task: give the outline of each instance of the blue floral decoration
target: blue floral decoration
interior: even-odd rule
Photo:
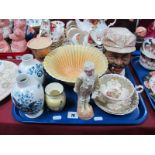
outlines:
[[[33,95],[30,91],[26,91],[22,93],[16,92],[15,91],[14,97],[16,98],[17,102],[22,104],[25,103],[23,104],[28,104],[33,101]]]
[[[2,65],[2,61],[0,61],[0,65]]]
[[[35,74],[39,77],[42,77],[44,73],[42,64],[35,64],[35,66],[33,66],[28,70],[28,74],[32,75]]]
[[[15,93],[12,99],[13,101],[13,102],[18,109],[25,113],[30,114],[35,114],[41,110],[43,106],[43,99],[39,99],[38,101],[34,101],[33,103],[33,100],[34,98],[32,93],[28,91],[22,93],[16,92]]]

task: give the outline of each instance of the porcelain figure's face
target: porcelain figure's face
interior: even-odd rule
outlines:
[[[120,74],[125,67],[126,66],[130,63],[131,55],[132,54],[123,54],[117,53],[106,51],[106,52],[105,54],[108,60],[109,64],[109,68],[110,72],[116,74]]]
[[[86,70],[83,72],[85,72],[87,76],[92,76],[94,73],[94,69],[90,70]]]

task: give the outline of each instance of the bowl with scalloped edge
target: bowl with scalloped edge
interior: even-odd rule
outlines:
[[[108,67],[108,62],[106,57],[102,52],[97,49],[93,47],[88,46],[76,45],[66,45],[58,48],[57,48],[48,54],[45,58],[43,64],[46,71],[50,76],[54,77],[54,78],[67,83],[74,84],[78,76],[79,76],[83,69],[84,63],[87,61],[91,61],[95,64],[96,70],[95,70],[98,75],[101,76],[105,73]]]

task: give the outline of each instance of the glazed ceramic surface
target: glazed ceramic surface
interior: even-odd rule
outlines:
[[[149,70],[155,70],[155,59],[150,58],[145,55],[142,53],[141,53],[140,57],[139,62],[143,67]]]
[[[95,104],[101,109],[106,112],[110,114],[119,115],[123,115],[128,114],[132,112],[138,107],[139,101],[139,97],[137,93],[135,91],[131,99],[131,101],[125,104],[121,102],[118,103],[120,104],[113,104],[109,103],[104,100],[101,99],[103,98],[99,98],[95,99]]]
[[[51,22],[52,28],[51,37],[53,42],[55,42],[60,41],[58,40],[62,37],[60,36],[64,36],[64,26],[65,24],[61,21],[53,21]]]
[[[13,105],[14,103],[15,105],[21,112],[25,113],[26,116],[30,118],[35,118],[41,115],[43,111],[44,99],[44,93],[42,85],[36,80],[33,78],[29,78],[29,76],[25,74],[19,74],[16,79],[16,82],[11,93]]]
[[[27,42],[25,38],[25,30],[23,26],[23,23],[25,23],[24,21],[22,22],[17,22],[17,24],[14,23],[14,29],[13,33],[9,35],[9,38],[12,40],[11,45],[11,51],[14,52],[25,52],[27,49]]]
[[[146,38],[144,42],[143,43],[142,53],[148,57],[151,58],[155,59],[155,39],[153,38]]]
[[[45,58],[43,63],[44,67],[48,74],[57,79],[65,82],[74,84],[76,80],[83,68],[85,62],[88,61],[92,61],[95,65],[96,69],[96,73],[100,76],[104,74],[106,71],[108,67],[108,63],[107,59],[104,54],[100,52],[95,48],[82,46],[80,45],[75,46],[73,45],[67,45],[58,48],[48,54]]]
[[[150,78],[149,83],[152,91],[155,95],[155,76],[154,76]]]
[[[23,73],[31,76],[32,77],[33,77],[37,80],[42,84],[44,79],[44,72],[42,63],[35,59],[33,59],[33,55],[31,54],[27,54],[23,56],[22,57],[22,62],[19,64],[18,71],[19,74]]]
[[[0,101],[1,101],[11,93],[11,91],[12,87],[15,82],[17,70],[17,65],[11,62],[7,61],[0,60]]]
[[[29,25],[31,27],[40,27],[41,25],[42,19],[27,19],[26,21],[27,25]]]
[[[11,25],[10,27],[11,23],[9,19],[0,19],[0,28],[3,32],[3,36],[4,38],[8,38],[10,33],[11,33]]]
[[[64,91],[64,87],[59,83],[55,82],[53,83],[51,83],[46,86],[45,90],[46,96],[45,95],[46,101],[46,103],[49,109],[56,111],[61,111],[64,107],[66,103],[66,96]]]
[[[144,78],[144,83],[145,87],[149,90],[149,93],[152,99],[155,101],[155,71],[151,72]]]
[[[37,37],[39,38],[34,38],[30,40],[27,44],[27,45],[31,50],[32,48],[32,50],[34,54],[36,59],[41,60],[49,53],[49,48],[52,43],[52,40],[47,37]]]
[[[53,50],[59,47],[64,43],[65,39],[65,37],[63,36],[61,36],[58,41],[52,42],[51,47],[50,45],[50,50]]]
[[[51,35],[50,24],[50,20],[48,19],[43,19],[41,24],[39,32],[39,36],[45,37],[49,37],[50,39]]]
[[[141,50],[142,54],[141,52],[140,60],[140,64],[145,68],[149,70],[155,70],[155,39],[151,38],[146,38],[144,42],[143,43],[143,48]]]
[[[101,95],[100,93],[100,98],[103,98],[101,99],[106,101],[104,102],[115,104],[119,104],[121,102],[123,104],[130,103],[131,101],[131,99],[135,91],[138,93],[141,93],[143,90],[143,86],[137,86],[135,89],[132,83],[126,78],[123,76],[115,74],[108,74],[103,76],[100,79],[101,86],[100,89]]]
[[[45,37],[37,37],[39,38],[34,38],[30,40],[27,44],[27,46],[31,49],[37,50],[42,49],[44,49],[48,47],[52,44],[52,42],[49,38]]]
[[[11,51],[10,46],[7,42],[7,40],[6,42],[3,36],[3,32],[0,28],[0,53],[10,52]]]
[[[66,30],[70,30],[68,29],[75,27],[73,28],[77,27],[75,20],[69,20],[66,24]]]

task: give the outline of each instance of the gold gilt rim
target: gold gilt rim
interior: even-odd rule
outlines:
[[[135,91],[132,97],[132,99],[131,104],[126,107],[125,109],[115,110],[109,109],[107,106],[108,103],[106,102],[101,101],[100,98],[95,99],[95,104],[102,110],[109,114],[118,115],[122,115],[122,116],[133,112],[138,106],[139,104],[139,97],[137,93],[135,92],[137,91]]]

